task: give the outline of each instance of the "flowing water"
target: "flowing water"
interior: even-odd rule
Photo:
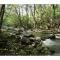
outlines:
[[[56,43],[53,47],[55,50],[55,54],[53,55],[60,55],[60,39],[56,39],[55,43],[56,41]]]
[[[52,55],[57,55],[55,56],[60,55],[60,39],[50,40],[52,39],[45,39],[47,40],[43,41],[44,44],[50,48],[50,49],[55,51],[56,52]]]
[[[57,39],[51,40],[52,39],[47,39],[44,41],[42,42],[48,47],[50,47],[48,48],[55,51],[56,52],[52,55],[57,55],[55,56],[60,55],[60,34],[55,34],[56,38]],[[40,35],[44,36],[48,36],[50,34],[38,32],[35,33],[34,31],[33,34],[37,36],[42,36]]]

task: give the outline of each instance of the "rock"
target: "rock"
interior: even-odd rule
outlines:
[[[48,36],[42,36],[41,39],[42,41],[46,41],[44,40],[48,38]]]
[[[46,39],[50,39],[55,40],[56,38],[57,37],[53,34],[50,34],[46,36],[43,36],[42,35],[41,40],[45,41]]]
[[[29,38],[30,37],[34,37],[34,35],[32,34],[26,34],[23,36]]]
[[[51,39],[56,39],[55,35],[53,34],[52,34],[48,37]]]
[[[42,39],[39,37],[34,38],[37,40],[38,40]]]
[[[34,41],[32,45],[34,48],[35,44]]]
[[[30,42],[34,42],[35,40],[36,39],[31,37],[29,38]]]
[[[27,45],[30,43],[30,40],[25,37],[24,36],[21,40],[21,44],[24,45],[24,44]]]

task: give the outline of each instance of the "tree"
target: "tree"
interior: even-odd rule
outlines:
[[[53,4],[52,6],[53,8],[53,18],[55,18],[56,12],[55,14],[56,7],[57,6]]]
[[[1,8],[0,13],[0,33],[1,31],[2,24],[3,22],[3,18],[5,10],[5,5],[3,5],[5,4],[1,5],[0,10]]]

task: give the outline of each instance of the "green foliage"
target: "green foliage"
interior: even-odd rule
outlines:
[[[9,5],[6,5],[6,9],[5,9],[4,24],[6,24],[6,25],[12,25],[16,27],[16,26],[25,27],[29,29],[34,28],[34,26],[36,26],[36,28],[40,28],[41,25],[42,29],[48,29],[51,28],[53,26],[53,24],[55,25],[56,21],[60,22],[58,20],[60,19],[60,5],[49,5],[49,4],[48,5],[40,5],[40,4],[37,4],[35,5],[35,10],[34,10],[34,5],[32,4],[32,5],[25,5],[25,4],[24,5],[15,5],[15,4],[12,4],[10,5],[10,4]],[[55,6],[55,15],[54,15],[54,9],[53,6]],[[55,19],[53,19],[54,17],[55,16]],[[34,17],[34,14],[35,14],[35,17]],[[54,26],[55,28],[56,26]],[[34,12],[34,11],[36,11]],[[52,24],[52,23],[54,23]],[[27,9],[27,10],[26,10]],[[28,12],[28,13],[27,12]],[[51,21],[52,20],[52,21]],[[55,20],[55,21],[54,20]]]

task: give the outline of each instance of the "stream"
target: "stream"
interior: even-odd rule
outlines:
[[[52,39],[47,39],[44,41],[43,42],[46,46],[50,48],[50,50],[54,50],[56,52],[52,55],[55,56],[56,56],[60,55],[60,39],[50,40]]]

